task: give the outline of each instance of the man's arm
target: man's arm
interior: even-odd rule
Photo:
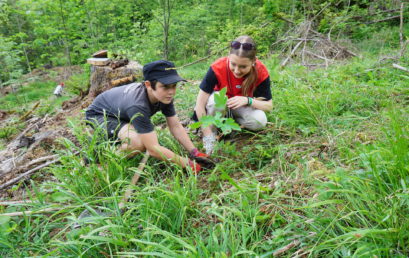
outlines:
[[[150,132],[152,133],[139,134],[142,143],[151,156],[165,161],[169,160],[174,163],[175,163],[184,168],[188,165],[189,160],[176,154],[170,150],[160,145],[159,144],[156,132]]]
[[[183,127],[176,116],[171,116],[173,117],[167,117],[167,124],[168,122],[169,129],[173,136],[177,139],[179,143],[183,145],[185,149],[189,152],[189,157],[205,168],[210,169],[214,168],[215,164],[210,158],[209,160],[209,156],[205,154],[200,152],[193,144],[191,140]]]
[[[171,116],[173,117],[168,117],[166,118],[169,129],[172,134],[183,147],[189,152],[193,150],[195,148],[191,140],[186,132],[184,127],[181,124],[177,116]]]

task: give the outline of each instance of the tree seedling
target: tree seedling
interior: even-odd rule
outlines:
[[[215,126],[221,130],[223,135],[226,135],[230,133],[234,130],[241,131],[240,126],[235,122],[233,118],[227,118],[224,116],[226,108],[227,99],[226,92],[226,88],[224,88],[218,92],[214,94],[215,106],[216,110],[222,110],[222,112],[216,111],[214,116],[207,115],[201,117],[199,121],[190,125],[191,129],[196,129],[202,126],[207,127],[211,125]]]

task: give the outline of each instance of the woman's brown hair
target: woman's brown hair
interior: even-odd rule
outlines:
[[[257,80],[257,73],[255,64],[256,58],[256,45],[253,39],[249,36],[244,35],[238,37],[233,41],[237,41],[241,43],[249,43],[253,45],[254,46],[253,48],[249,50],[245,50],[241,45],[241,47],[237,49],[231,48],[229,54],[233,54],[239,57],[243,57],[248,58],[255,63],[252,65],[249,73],[243,82],[242,88],[242,92],[244,96],[249,96],[250,92],[255,90],[254,89],[253,85]]]

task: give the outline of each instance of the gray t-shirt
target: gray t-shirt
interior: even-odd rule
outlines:
[[[124,86],[114,88],[104,92],[96,97],[92,104],[87,108],[86,115],[88,117],[99,115],[103,115],[105,111],[107,116],[118,118],[124,121],[132,123],[137,132],[142,134],[151,132],[155,129],[150,119],[150,117],[160,110],[166,117],[170,117],[176,114],[173,101],[169,104],[164,104],[160,102],[153,104],[150,103],[147,93],[146,87],[141,83],[132,83]]]

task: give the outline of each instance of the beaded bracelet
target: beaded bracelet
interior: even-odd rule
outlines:
[[[248,101],[247,105],[250,106],[252,105],[253,101],[254,100],[250,97],[247,97]]]

